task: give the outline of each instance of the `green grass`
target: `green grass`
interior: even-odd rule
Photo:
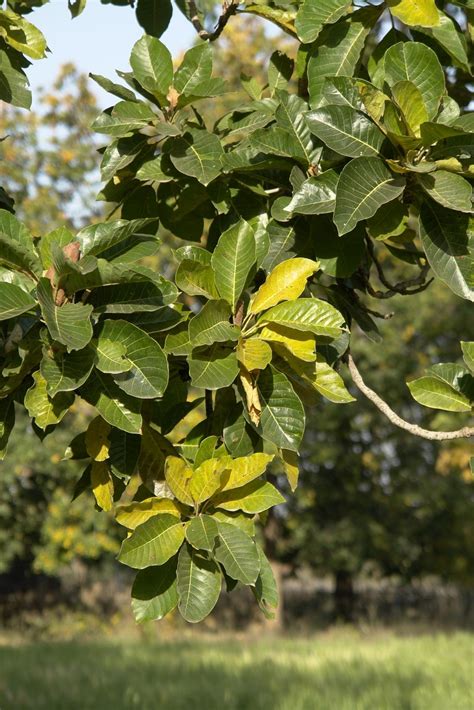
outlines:
[[[256,640],[209,639],[161,642],[113,641],[21,644],[0,647],[0,710],[31,708],[37,710],[118,710],[136,708],[145,710],[474,710],[474,636],[465,633],[426,635],[415,637],[399,637],[387,632],[365,636],[349,631],[336,631],[305,639],[282,639],[269,637]]]

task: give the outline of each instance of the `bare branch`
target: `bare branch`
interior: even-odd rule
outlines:
[[[461,429],[453,431],[444,431],[438,432],[426,429],[406,421],[396,414],[384,400],[365,383],[351,355],[347,355],[347,364],[353,380],[355,384],[362,393],[396,426],[409,432],[414,435],[430,440],[438,441],[468,438],[474,435],[474,427],[465,427]]]
[[[216,26],[213,32],[208,32],[203,26],[200,20],[195,0],[188,0],[188,6],[191,13],[190,20],[199,36],[202,40],[211,42],[216,40],[220,36],[232,15],[236,14],[238,4],[232,1],[228,2],[225,0],[222,5],[222,13],[218,19]]]

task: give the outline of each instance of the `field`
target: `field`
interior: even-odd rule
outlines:
[[[190,639],[183,641],[114,641],[17,644],[0,646],[0,709],[4,710],[29,708],[37,710],[123,710],[131,708],[174,710],[222,710],[472,710],[474,706],[474,636],[462,633],[401,637],[389,632],[380,632],[367,635],[345,630],[337,630],[306,639],[265,638],[261,639]]]

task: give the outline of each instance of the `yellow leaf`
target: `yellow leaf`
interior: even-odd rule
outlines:
[[[237,357],[242,364],[243,364],[247,371],[251,372],[255,370],[263,370],[271,362],[272,356],[272,351],[269,345],[259,338],[240,339],[237,348]]]
[[[168,456],[165,463],[165,478],[169,487],[176,498],[183,503],[193,506],[194,500],[189,489],[189,485],[193,472],[191,468],[186,463],[182,458],[174,456]]]
[[[249,372],[242,368],[240,374],[240,379],[246,396],[247,408],[251,421],[257,426],[259,425],[261,416],[261,405],[259,397],[258,389],[253,378]]]
[[[224,473],[223,479],[225,482],[220,490],[225,491],[242,486],[257,478],[264,473],[268,465],[274,458],[274,454],[256,453],[249,456],[241,457],[230,461],[228,465],[228,472]]]
[[[99,416],[91,421],[85,435],[85,443],[87,452],[92,459],[99,462],[105,461],[109,456],[110,442],[108,437],[111,430],[111,426]]]
[[[264,340],[281,343],[288,349],[293,356],[306,362],[312,362],[316,360],[315,347],[316,345],[315,338],[311,333],[300,331],[276,324],[269,324],[264,326],[260,333],[260,337]]]
[[[283,468],[292,491],[294,492],[298,484],[299,472],[299,461],[297,452],[284,449],[280,449],[280,456],[283,464]]]
[[[225,467],[229,457],[224,457],[224,459],[215,458],[206,460],[193,472],[189,486],[189,490],[195,503],[199,504],[207,500],[219,489],[221,482],[221,474]]]
[[[118,523],[129,529],[133,530],[139,525],[145,522],[150,518],[158,514],[166,513],[180,517],[182,513],[175,501],[169,498],[149,498],[142,501],[120,506],[116,510],[116,519]]]
[[[106,462],[104,461],[93,461],[91,468],[91,484],[93,493],[97,503],[100,508],[105,511],[110,511],[113,507],[113,499],[114,489],[113,480]]]
[[[411,26],[434,27],[440,25],[440,16],[434,0],[386,0],[390,10],[391,14],[407,25]]]
[[[278,264],[270,274],[265,282],[258,291],[250,305],[249,313],[258,313],[286,300],[293,300],[299,297],[305,288],[308,277],[318,270],[320,263],[304,258],[293,258]]]

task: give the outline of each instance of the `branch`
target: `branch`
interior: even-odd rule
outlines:
[[[202,40],[211,42],[216,40],[220,36],[232,15],[236,14],[238,2],[224,0],[222,7],[222,13],[218,19],[216,26],[213,32],[208,32],[203,26],[200,20],[195,0],[188,0],[188,5],[191,15],[190,20],[197,33]]]
[[[474,427],[465,427],[458,430],[446,432],[438,432],[426,429],[406,421],[396,414],[384,400],[375,392],[369,387],[365,383],[351,355],[347,354],[347,364],[353,380],[358,389],[396,426],[409,432],[414,435],[430,440],[439,441],[473,437],[474,435]]]
[[[417,277],[394,284],[391,284],[386,277],[382,267],[375,254],[375,250],[372,242],[368,237],[367,244],[369,253],[376,268],[378,277],[380,281],[388,290],[385,292],[374,290],[367,280],[367,289],[369,294],[373,297],[381,299],[390,298],[396,295],[413,295],[422,292],[432,283],[433,279],[427,281],[426,278],[430,268],[428,263],[422,267]]]

